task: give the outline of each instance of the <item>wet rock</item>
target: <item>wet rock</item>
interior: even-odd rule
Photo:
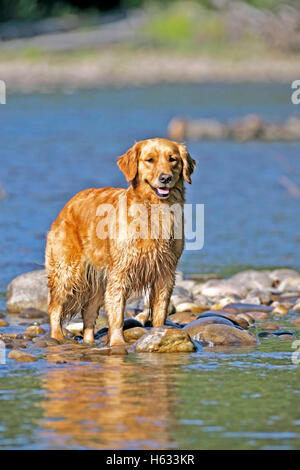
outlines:
[[[240,326],[244,329],[248,329],[251,326],[255,324],[255,317],[254,319],[251,312],[251,314],[247,313],[239,313],[241,314],[233,315],[233,316],[238,324]],[[227,314],[226,317],[232,319],[231,314]]]
[[[30,272],[21,275],[12,280],[8,286],[7,293],[7,311],[13,313],[20,313],[25,309],[31,307],[41,310],[47,311],[48,293],[47,280],[45,270],[38,270]]]
[[[29,327],[25,330],[25,334],[26,334],[30,336],[36,336],[41,335],[46,333],[45,330],[38,325],[34,325]]]
[[[271,314],[281,316],[287,315],[289,311],[287,307],[283,305],[278,303],[279,302],[275,302],[271,305],[274,307]]]
[[[103,356],[107,356],[110,355],[111,349],[110,347],[103,347],[99,348],[92,348],[87,350],[83,352],[82,356],[82,360],[84,361],[91,362],[103,362]]]
[[[172,322],[182,325],[180,324],[185,324],[190,323],[195,320],[197,319],[197,315],[190,312],[178,312],[180,313],[176,313],[169,316],[169,318]]]
[[[6,315],[4,313],[0,312],[0,319],[4,319]]]
[[[189,302],[185,302],[176,306],[176,312],[180,313],[181,312],[186,312],[197,313],[197,314],[201,313],[206,310],[206,307],[204,306],[197,305],[194,303]]]
[[[293,311],[299,312],[300,310],[300,302],[298,303],[296,303],[293,307]]]
[[[14,359],[15,361],[22,362],[33,362],[37,361],[37,358],[26,352],[15,349],[12,349],[8,355],[9,360],[10,359]]]
[[[254,320],[258,322],[269,320],[268,319],[270,318],[270,314],[268,312],[254,311],[249,312],[251,313],[252,318],[256,319]]]
[[[28,319],[41,319],[50,321],[49,320],[49,316],[47,312],[34,308],[28,308],[24,310],[19,314],[20,319],[21,318]]]
[[[160,327],[156,327],[151,329],[148,333],[142,336],[132,347],[131,351],[142,352],[156,352],[160,353],[169,352],[191,352],[195,351],[195,347],[190,338],[187,332],[180,329],[174,328]]]
[[[222,296],[226,296],[235,295],[243,297],[247,294],[247,290],[242,286],[235,282],[228,280],[211,280],[203,285],[201,291],[202,295],[209,297]]]
[[[230,320],[225,318],[221,316],[210,316],[206,317],[200,318],[192,322],[184,327],[183,330],[187,332],[192,339],[199,341],[201,341],[201,333],[202,331],[207,325],[214,324],[228,325],[229,326],[234,327],[234,325]]]
[[[236,282],[246,287],[248,291],[255,289],[263,289],[271,287],[272,282],[269,276],[264,272],[252,270],[247,270],[238,273],[232,276],[229,280]]]
[[[5,327],[9,326],[8,322],[2,319],[0,319],[0,327]]]
[[[279,327],[276,323],[272,322],[265,322],[267,323],[263,323],[259,326],[262,328],[270,331],[275,331],[279,329]]]
[[[118,355],[116,356],[123,355],[127,355],[128,353],[126,346],[120,345],[116,346],[114,346],[110,348],[110,355]]]
[[[232,326],[216,324],[212,324],[210,325],[206,325],[199,333],[197,340],[204,343],[210,346],[228,346],[232,345],[239,346],[252,346],[257,344],[257,340],[251,335],[246,331]]]
[[[233,304],[229,304],[224,307],[224,310],[230,313],[236,314],[241,313],[252,313],[253,311],[270,313],[272,311],[272,307],[263,305],[244,304],[240,303],[231,303]]]
[[[300,326],[300,317],[297,318],[293,320],[293,324],[297,326]]]
[[[145,334],[147,333],[147,330],[145,328],[139,327],[133,327],[135,328],[131,328],[124,331],[124,337],[125,341],[131,343],[135,342],[139,339]]]

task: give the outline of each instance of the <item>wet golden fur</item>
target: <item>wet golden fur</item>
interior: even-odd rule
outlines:
[[[154,326],[164,325],[170,297],[174,283],[175,270],[183,249],[184,240],[173,238],[174,226],[169,239],[164,239],[159,231],[157,238],[136,238],[127,235],[120,240],[111,238],[100,239],[97,233],[97,225],[100,218],[96,216],[99,205],[108,203],[117,208],[120,196],[126,197],[128,212],[134,204],[143,204],[148,210],[151,204],[168,205],[178,204],[182,207],[185,200],[184,180],[190,183],[195,163],[184,145],[164,139],[155,138],[137,143],[117,160],[119,167],[130,184],[128,189],[105,188],[84,190],[73,197],[62,210],[52,225],[47,237],[46,256],[46,268],[48,276],[49,294],[49,310],[51,325],[51,336],[59,340],[63,339],[61,324],[63,319],[81,310],[84,323],[84,342],[91,343],[94,339],[94,327],[99,308],[104,305],[108,317],[111,346],[124,344],[122,328],[126,301],[132,293],[149,291],[150,307]],[[170,192],[168,197],[161,196],[158,192],[162,186],[159,181],[160,175],[170,175],[171,181],[163,185],[164,192]],[[133,220],[128,214],[128,224]]]

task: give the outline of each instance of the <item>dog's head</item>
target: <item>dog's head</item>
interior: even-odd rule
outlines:
[[[184,144],[179,143],[165,139],[156,138],[135,143],[127,152],[118,159],[118,163],[119,167],[124,174],[127,181],[132,183],[136,187],[143,189],[144,193],[151,191],[160,199],[167,199],[175,188],[182,186],[183,180],[191,184],[191,178],[196,162],[191,157]]]

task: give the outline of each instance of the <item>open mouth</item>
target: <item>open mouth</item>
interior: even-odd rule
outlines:
[[[153,187],[147,180],[147,182],[149,185],[159,198],[166,198],[168,197],[170,193],[170,189],[166,187],[156,187],[158,188]]]

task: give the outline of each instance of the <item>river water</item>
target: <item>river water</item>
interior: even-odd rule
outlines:
[[[0,448],[187,448],[254,448],[300,448],[299,366],[292,363],[292,343],[268,338],[257,347],[247,350],[213,351],[191,354],[143,354],[124,357],[103,357],[103,363],[78,363],[57,364],[50,356],[33,364],[17,364],[10,360],[0,367]],[[5,292],[8,282],[17,274],[42,267],[46,232],[58,212],[71,196],[85,188],[99,186],[125,186],[125,180],[116,165],[116,159],[137,140],[166,135],[167,123],[175,116],[215,118],[227,120],[254,113],[271,120],[280,121],[291,115],[299,115],[298,108],[290,103],[290,85],[208,85],[158,86],[130,89],[107,89],[70,93],[19,95],[8,96],[7,104],[1,107],[0,187],[6,196],[0,200],[0,307],[5,310]],[[284,175],[300,186],[300,143],[220,142],[186,142],[191,153],[199,163],[187,192],[187,202],[205,204],[205,242],[202,250],[185,252],[179,267],[187,274],[203,272],[231,273],[247,267],[289,267],[300,269],[299,251],[300,233],[299,200],[289,194],[279,181]]]

